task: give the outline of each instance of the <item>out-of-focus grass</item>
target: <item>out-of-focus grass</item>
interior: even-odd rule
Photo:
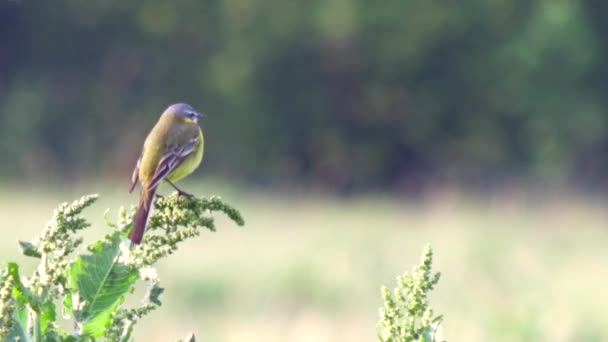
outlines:
[[[394,286],[394,276],[415,265],[425,242],[431,243],[435,251],[435,269],[444,274],[431,299],[436,311],[444,314],[444,336],[451,341],[514,341],[535,340],[558,341],[608,341],[608,297],[602,295],[608,275],[608,219],[604,202],[572,196],[527,200],[523,197],[499,197],[482,201],[464,196],[440,194],[421,202],[370,195],[354,199],[339,199],[331,196],[245,191],[201,183],[186,187],[198,194],[219,194],[242,210],[247,222],[245,228],[236,227],[223,217],[218,221],[218,233],[204,232],[201,237],[182,246],[179,252],[159,265],[161,280],[165,290],[163,307],[138,325],[136,339],[143,341],[172,341],[193,330],[204,341],[374,341],[380,298],[380,284]],[[99,236],[103,233],[102,212],[111,207],[110,218],[115,217],[118,206],[137,202],[134,195],[128,196],[121,185],[78,187],[69,191],[28,189],[18,186],[0,193],[1,232],[0,259],[27,260],[18,254],[15,239],[29,239],[44,225],[59,202],[74,199],[85,193],[99,192],[101,201],[85,213],[96,224],[89,236]]]

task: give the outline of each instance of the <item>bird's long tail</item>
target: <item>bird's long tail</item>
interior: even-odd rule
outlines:
[[[149,214],[152,208],[152,201],[154,197],[156,189],[155,188],[150,190],[143,188],[140,195],[140,199],[139,204],[133,223],[133,227],[129,235],[129,239],[131,240],[133,244],[140,244],[142,240],[144,233],[145,232]]]

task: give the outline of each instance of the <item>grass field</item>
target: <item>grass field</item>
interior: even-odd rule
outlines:
[[[174,341],[192,331],[204,342],[259,341],[354,341],[376,341],[375,328],[381,303],[379,289],[382,284],[393,286],[395,276],[416,264],[424,243],[431,243],[435,252],[435,269],[443,273],[441,280],[431,299],[436,312],[444,314],[444,337],[449,341],[608,341],[608,296],[604,295],[608,272],[608,216],[605,202],[573,196],[528,198],[515,196],[500,196],[481,200],[450,193],[442,193],[419,202],[374,195],[348,199],[323,195],[280,192],[240,191],[230,188],[202,184],[188,187],[198,194],[218,194],[241,209],[247,223],[242,229],[220,218],[217,233],[206,232],[198,239],[184,244],[178,252],[158,266],[162,284],[166,289],[163,307],[141,323],[136,330],[136,341]],[[85,193],[97,192],[103,197],[85,213],[95,224],[88,236],[103,235],[102,212],[109,207],[113,218],[119,205],[136,203],[135,196],[127,196],[121,186],[104,185],[63,190],[36,191],[21,187],[4,187],[0,193],[1,232],[0,260],[15,260],[33,265],[19,254],[15,240],[32,238],[47,221],[58,203],[74,199]]]

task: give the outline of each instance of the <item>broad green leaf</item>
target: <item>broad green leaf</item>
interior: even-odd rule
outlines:
[[[48,326],[51,322],[55,322],[56,318],[56,312],[54,303],[49,299],[48,301],[44,301],[39,297],[33,294],[28,288],[23,285],[20,278],[18,266],[16,263],[10,262],[8,265],[8,272],[15,280],[13,290],[13,296],[16,302],[16,311],[17,315],[21,320],[25,316],[24,322],[27,324],[28,308],[34,310],[40,314],[41,333],[45,333]],[[24,328],[27,325],[23,325]]]
[[[32,342],[32,338],[27,334],[28,310],[23,306],[18,304],[13,313],[13,324],[9,333],[7,337],[7,341],[13,341]]]
[[[82,255],[74,262],[71,268],[69,278],[69,288],[78,295],[78,301],[72,300],[75,317],[79,324],[82,335],[94,337],[99,337],[103,336],[105,329],[111,318],[111,313],[120,302],[123,297],[131,288],[138,277],[138,272],[136,268],[124,264],[117,261],[120,254],[120,233],[115,233],[110,237],[110,241],[100,241],[91,247],[92,254]]]
[[[28,305],[34,309],[34,310],[41,311],[42,303],[40,299],[36,296],[26,287],[22,284],[19,272],[19,268],[17,263],[10,262],[6,264],[8,268],[8,273],[13,277],[14,281],[13,292],[13,296],[18,304],[23,306]]]

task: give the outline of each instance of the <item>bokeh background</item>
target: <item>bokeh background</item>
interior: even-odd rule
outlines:
[[[175,340],[193,330],[204,341],[374,341],[380,284],[394,285],[394,276],[416,264],[425,241],[433,245],[442,279],[431,300],[436,311],[445,314],[444,335],[449,341],[607,341],[608,298],[602,295],[608,275],[606,193],[608,189],[608,35],[607,4],[597,0],[517,0],[503,1],[383,0],[281,1],[277,0],[77,1],[0,0],[0,229],[0,259],[19,259],[15,239],[29,239],[44,225],[56,204],[93,192],[101,193],[101,203],[87,214],[102,234],[102,210],[136,203],[135,196],[126,195],[130,174],[146,134],[167,104],[185,100],[209,115],[203,122],[207,146],[204,164],[184,185],[200,195],[218,194],[241,208],[248,223],[245,229],[232,228],[226,221],[217,234],[206,233],[159,266],[165,288],[165,305],[140,326],[136,338],[147,341]]]

